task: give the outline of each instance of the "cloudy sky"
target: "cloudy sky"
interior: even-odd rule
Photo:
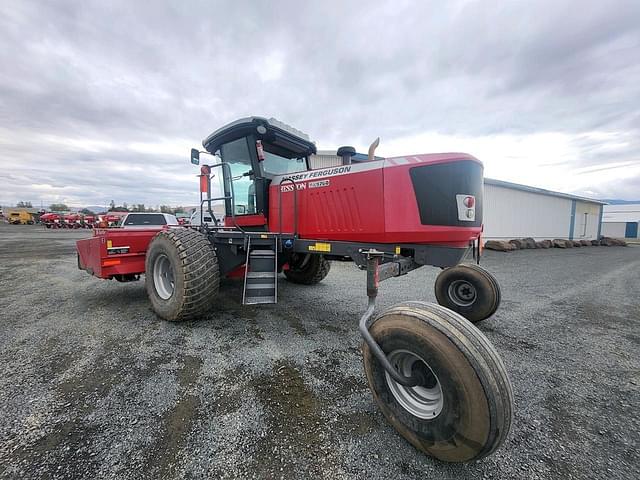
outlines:
[[[48,204],[57,200],[78,206],[108,203],[194,204],[197,194],[196,169],[188,160],[189,149],[220,125],[246,115],[274,116],[310,134],[321,150],[351,143],[363,152],[377,135],[383,139],[377,153],[384,156],[443,151],[467,151],[485,162],[485,176],[594,197],[633,199],[640,198],[640,1],[416,1],[372,2],[228,1],[118,2],[4,0],[0,12],[0,202],[6,204],[22,200]]]

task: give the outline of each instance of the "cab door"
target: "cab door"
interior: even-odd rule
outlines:
[[[225,196],[230,196],[233,192],[233,203],[229,199],[225,203],[226,212],[225,221],[225,226],[266,226],[264,191],[264,183],[259,176],[259,169],[254,137],[248,136],[223,144],[220,148],[221,159],[229,166],[230,177],[225,179],[224,186]]]

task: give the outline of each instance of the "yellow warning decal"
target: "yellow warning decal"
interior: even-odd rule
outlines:
[[[400,255],[401,251],[401,250],[400,246],[396,246],[395,249],[395,253],[396,255]]]
[[[309,251],[326,252],[331,252],[331,244],[327,243],[316,242],[315,245],[309,245],[308,248]]]
[[[107,240],[107,248],[112,248],[112,240]]]

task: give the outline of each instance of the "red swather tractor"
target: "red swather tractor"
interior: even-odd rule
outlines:
[[[82,222],[83,216],[77,213],[69,213],[62,216],[64,228],[71,229],[78,229],[83,227]]]
[[[154,311],[165,320],[178,321],[200,317],[215,310],[220,276],[244,276],[243,304],[276,303],[279,272],[292,282],[313,286],[325,278],[330,268],[330,260],[347,257],[367,273],[368,308],[359,323],[365,372],[373,397],[388,420],[413,446],[441,460],[455,462],[475,460],[493,453],[504,440],[510,429],[513,400],[510,382],[500,357],[488,340],[472,323],[493,315],[501,301],[498,282],[478,265],[482,227],[483,164],[470,155],[458,153],[417,155],[376,160],[371,147],[368,159],[360,162],[352,147],[340,148],[341,166],[309,170],[309,158],[317,149],[304,134],[273,119],[253,117],[236,121],[214,132],[202,142],[206,151],[191,150],[191,163],[199,164],[201,153],[213,154],[214,163],[200,167],[201,206],[215,221],[193,228],[180,227],[130,231],[97,229],[93,238],[78,241],[78,266],[101,278],[129,281],[146,274],[146,288]],[[399,304],[373,315],[379,282],[427,265],[443,268],[434,285],[438,304],[414,301]],[[220,196],[212,196],[211,179],[215,170],[222,179]],[[226,212],[222,219],[216,219],[210,204],[224,200]],[[470,255],[476,262],[459,263]]]
[[[83,228],[90,228],[88,229],[94,228],[95,219],[95,215],[84,215],[82,224]]]
[[[56,213],[46,213],[42,215],[41,214],[40,219],[41,223],[47,228],[61,228],[61,215]]]

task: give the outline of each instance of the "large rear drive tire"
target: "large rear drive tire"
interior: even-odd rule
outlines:
[[[474,326],[456,313],[437,305],[423,302],[408,302],[391,307],[379,314],[371,323],[370,331],[391,362],[403,374],[420,373],[425,382],[421,387],[403,387],[391,378],[371,352],[367,344],[363,342],[363,360],[369,386],[376,402],[387,419],[403,437],[424,453],[446,462],[465,462],[479,459],[491,454],[503,443],[509,432],[512,419],[513,397],[511,385],[505,368],[498,354],[487,338]]]
[[[284,271],[286,278],[290,281],[294,283],[309,285],[313,285],[318,283],[326,277],[330,270],[331,263],[321,255],[311,254],[293,254],[289,262],[289,269]]]
[[[147,251],[145,268],[146,278],[146,289],[154,311],[162,318],[169,321],[181,321],[199,317],[206,313],[213,306],[219,287],[219,269],[215,250],[204,234],[194,230],[185,228],[175,228],[158,233],[153,239]]]
[[[472,322],[478,322],[493,315],[499,307],[501,299],[501,292],[497,280],[485,269],[475,264],[461,264],[444,270],[438,275],[435,284],[435,295],[438,303],[460,314]]]

